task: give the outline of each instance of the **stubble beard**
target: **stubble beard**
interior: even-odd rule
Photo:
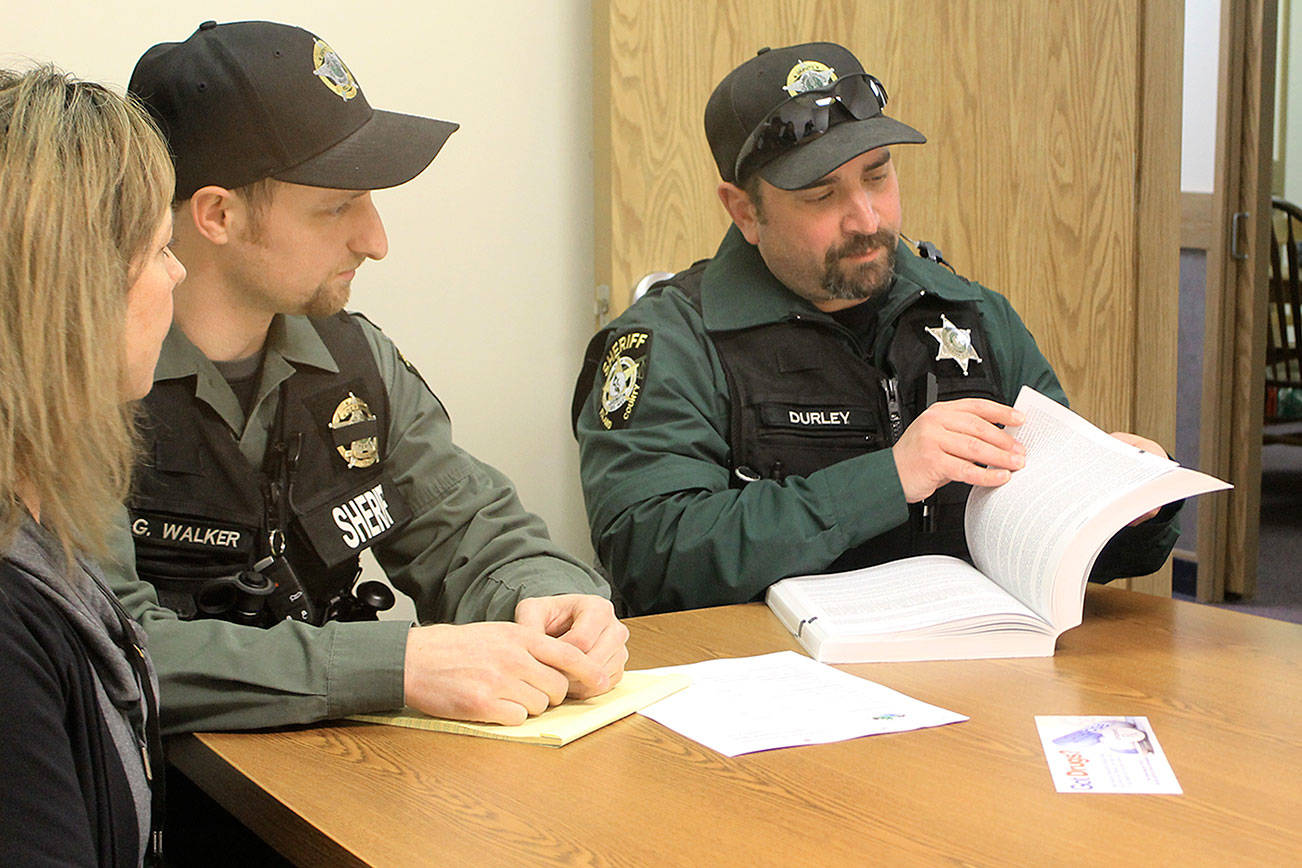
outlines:
[[[820,284],[827,300],[865,300],[885,290],[893,278],[896,253],[897,235],[888,229],[881,229],[870,235],[855,235],[844,243],[828,250],[825,259],[823,276]],[[842,266],[842,259],[863,255],[876,248],[882,248],[883,254],[874,260],[853,264],[846,271]]]
[[[242,276],[240,284],[248,297],[259,299],[276,313],[280,314],[322,317],[330,316],[342,310],[349,300],[351,291],[351,280],[344,281],[337,272],[319,284],[302,304],[298,305],[268,282],[265,272],[269,259],[274,257],[274,253],[265,242],[265,225],[259,220],[255,220],[237,237],[240,242],[247,245],[260,255],[246,258],[240,272]],[[352,267],[352,271],[360,267],[364,259],[359,259]]]
[[[328,281],[318,287],[304,305],[302,313],[310,317],[325,317],[330,316],[342,310],[350,298],[351,281],[333,285]]]
[[[352,278],[345,280],[341,272],[334,275],[319,285],[303,306],[302,314],[311,317],[324,317],[333,315],[343,309],[350,298]],[[365,260],[360,258],[349,270],[356,271]]]

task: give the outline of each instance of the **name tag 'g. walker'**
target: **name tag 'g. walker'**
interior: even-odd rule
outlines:
[[[604,380],[598,413],[601,423],[608,430],[620,429],[627,425],[637,403],[641,389],[645,381],[652,334],[647,330],[632,330],[616,337],[608,349],[602,362],[602,372]]]

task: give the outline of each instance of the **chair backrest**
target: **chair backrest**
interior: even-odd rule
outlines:
[[[1279,198],[1274,198],[1272,212],[1269,287],[1269,306],[1266,324],[1267,330],[1266,382],[1268,388],[1302,388],[1302,300],[1302,246],[1302,208]],[[1268,406],[1267,421],[1273,415]]]
[[[652,271],[643,276],[635,285],[632,291],[630,303],[635,302],[641,298],[648,290],[651,286],[660,281],[673,277],[674,272]]]

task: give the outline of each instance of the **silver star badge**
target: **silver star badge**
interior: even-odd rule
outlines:
[[[954,360],[961,368],[965,377],[968,373],[968,365],[970,361],[983,362],[973,348],[970,335],[971,329],[959,329],[942,313],[940,327],[926,327],[925,331],[938,341],[938,350],[935,360],[949,359]]]

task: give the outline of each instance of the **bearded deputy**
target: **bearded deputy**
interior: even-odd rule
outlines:
[[[901,200],[890,146],[925,142],[920,132],[883,114],[887,91],[846,48],[827,42],[761,51],[723,79],[705,106],[705,132],[721,177],[719,198],[733,222],[714,256],[660,283],[591,340],[576,388],[574,411],[583,486],[594,546],[631,614],[751,601],[784,576],[864,567],[916,554],[943,553],[967,557],[962,513],[970,485],[999,486],[1023,463],[1024,449],[1000,427],[1021,421],[1010,405],[1023,384],[1066,404],[1056,376],[1017,314],[1002,296],[960,277],[901,242]],[[1098,560],[1091,578],[1101,580],[1156,571],[1174,546],[1176,505],[1120,532]],[[1158,443],[1133,435],[1115,435],[1142,448],[1165,455]]]
[[[158,121],[174,154],[177,176],[174,247],[192,262],[145,406],[147,450],[118,547],[127,566],[114,578],[114,589],[147,631],[160,675],[163,728],[168,731],[269,727],[408,705],[437,716],[518,723],[571,695],[589,696],[609,689],[622,674],[627,630],[616,620],[602,579],[552,543],[541,520],[523,509],[509,480],[454,445],[447,413],[418,374],[379,329],[358,315],[342,313],[357,267],[387,254],[387,237],[369,191],[403,184],[424,170],[457,127],[454,123],[372,109],[346,64],[328,44],[306,30],[270,21],[204,23],[185,41],[155,45],[138,60],[129,87]],[[421,625],[375,618],[388,590],[378,583],[356,587],[359,551],[369,548],[396,587],[412,596]]]

